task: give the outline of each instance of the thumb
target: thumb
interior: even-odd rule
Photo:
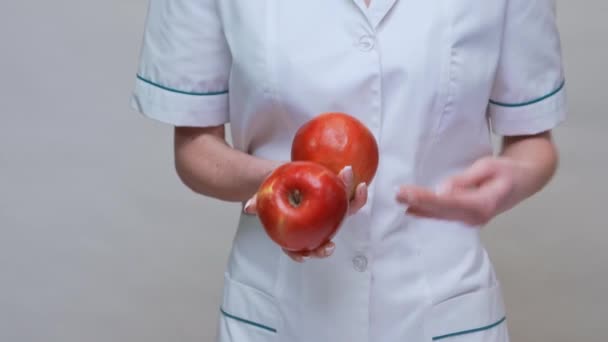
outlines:
[[[349,199],[352,199],[355,194],[357,184],[354,184],[354,178],[353,169],[351,165],[345,167],[340,171],[338,175],[342,180],[346,186],[347,192],[349,195]]]

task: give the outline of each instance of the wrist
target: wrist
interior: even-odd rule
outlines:
[[[550,178],[549,171],[551,167],[545,163],[540,163],[536,161],[527,159],[522,159],[511,156],[503,156],[499,157],[508,165],[506,172],[509,174],[508,178],[511,184],[510,190],[499,209],[499,214],[512,208],[531,197],[543,188]]]
[[[252,197],[260,186],[273,171],[278,167],[285,163],[281,161],[269,160],[255,157],[253,164],[249,167],[243,168],[251,173],[245,176],[248,180],[249,187],[248,185],[249,190],[243,200],[244,201]]]

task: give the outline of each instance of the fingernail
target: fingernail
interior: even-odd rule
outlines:
[[[332,245],[325,248],[324,253],[325,256],[328,256],[332,255],[335,249],[335,245]]]
[[[344,168],[345,176],[345,178],[348,183],[352,183],[354,175],[353,176],[353,171],[352,166],[349,165]]]
[[[363,194],[366,190],[367,186],[365,182],[360,183],[357,187],[357,191],[360,195],[364,195]]]
[[[244,212],[249,213],[251,213],[251,209],[253,202],[253,198],[250,198],[246,203],[244,207]]]

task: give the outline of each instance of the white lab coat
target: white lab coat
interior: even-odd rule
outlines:
[[[380,165],[365,207],[346,221],[335,240],[337,247],[332,258],[296,263],[292,261],[266,236],[256,216],[242,215],[227,266],[218,331],[219,342],[321,342],[426,342],[431,341],[508,342],[506,316],[500,286],[476,228],[459,223],[413,218],[395,201],[396,187],[404,183],[434,187],[447,176],[460,172],[480,157],[492,154],[491,131],[501,135],[531,134],[551,129],[565,119],[566,101],[560,43],[553,0],[440,0],[436,1],[372,0],[368,9],[362,0],[292,0],[151,0],[150,7],[132,105],[148,117],[176,126],[205,126],[229,123],[235,148],[263,158],[288,161],[291,140],[299,126],[320,112],[341,111],[356,116],[370,128],[380,145]]]

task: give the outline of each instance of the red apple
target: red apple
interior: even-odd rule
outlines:
[[[354,195],[355,188],[359,183],[364,182],[369,185],[373,179],[377,170],[379,159],[378,145],[375,138],[369,129],[360,121],[354,117],[345,113],[335,112],[321,114],[301,126],[296,133],[292,144],[291,157],[292,161],[311,161],[323,164],[337,174],[345,167],[349,165],[353,167],[354,181],[353,188],[347,190],[351,199]]]
[[[335,235],[347,214],[348,206],[347,190],[343,181],[332,171],[318,163],[301,161],[286,163],[274,170],[261,185],[257,193],[257,214],[265,230],[271,239],[287,251],[302,252],[311,251],[330,241]]]

